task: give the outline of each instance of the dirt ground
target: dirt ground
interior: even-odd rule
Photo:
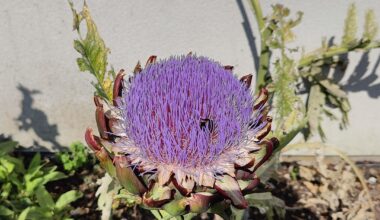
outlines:
[[[323,160],[316,159],[315,161],[299,162],[283,162],[268,181],[259,190],[271,191],[273,195],[281,199],[285,202],[285,206],[286,212],[285,219],[293,219],[297,220],[312,219],[353,219],[358,220],[371,219],[375,219],[374,214],[371,210],[371,201],[358,178],[352,168],[348,164],[341,162],[334,164],[325,163]],[[95,193],[98,186],[95,182],[104,175],[104,171],[96,165],[83,168],[67,179],[52,182],[47,185],[47,189],[55,194],[59,194],[72,189],[78,189],[85,194],[82,198],[72,204],[75,208],[71,213],[73,219],[100,219],[100,212],[97,208],[97,200]],[[364,175],[364,180],[368,187],[379,220],[380,218],[380,163],[365,161],[357,162],[357,166],[361,169]],[[113,219],[154,219],[150,212],[136,207],[127,208],[122,204],[114,204]],[[248,219],[267,219],[266,214],[258,208],[250,208]],[[210,215],[203,215],[197,219],[213,219],[214,217]],[[279,219],[278,214],[275,214],[275,219]]]

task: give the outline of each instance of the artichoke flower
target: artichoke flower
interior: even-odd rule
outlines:
[[[95,95],[96,119],[100,136],[93,135],[92,129],[88,128],[85,135],[86,141],[99,160],[101,165],[113,178],[117,179],[126,191],[138,197],[140,205],[145,208],[162,210],[173,216],[183,215],[189,213],[202,213],[217,204],[230,204],[239,209],[248,208],[248,203],[244,195],[251,193],[260,182],[255,172],[271,155],[278,142],[276,138],[264,139],[271,129],[271,117],[267,115],[270,107],[265,103],[268,99],[268,91],[263,88],[255,99],[249,89],[252,79],[252,75],[243,76],[239,81],[232,73],[233,66],[223,66],[208,58],[191,54],[173,57],[164,60],[156,61],[156,56],[151,56],[143,69],[139,62],[129,79],[122,69],[114,80],[112,104]]]

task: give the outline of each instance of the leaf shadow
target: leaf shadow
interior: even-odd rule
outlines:
[[[37,136],[43,140],[52,144],[52,150],[61,150],[63,149],[62,145],[58,143],[57,138],[59,134],[58,128],[56,124],[50,124],[47,115],[41,110],[35,107],[34,106],[34,96],[42,93],[39,90],[29,89],[21,84],[16,87],[21,93],[23,97],[21,103],[21,112],[17,119],[15,119],[18,125],[18,128],[22,131],[26,131],[33,130]],[[40,150],[43,149],[45,150],[48,149],[42,146],[35,140],[33,140],[33,146]]]
[[[376,98],[380,97],[380,83],[374,83],[378,78],[377,71],[380,65],[380,55],[377,59],[374,65],[370,71],[368,66],[370,65],[369,58],[369,52],[364,52],[358,64],[355,68],[353,72],[350,76],[347,82],[343,87],[346,91],[357,92],[366,91],[371,98]],[[370,73],[366,74],[369,69]]]
[[[370,98],[376,98],[380,97],[380,83],[375,83],[378,78],[377,71],[380,65],[380,56],[378,56],[376,61],[371,70],[369,56],[370,52],[363,52],[352,73],[347,73],[347,67],[350,61],[347,53],[338,57],[338,65],[334,68],[330,65],[325,65],[322,73],[326,78],[329,74],[330,70],[332,70],[331,77],[335,83],[339,83],[342,87],[344,91],[349,92],[360,92],[364,91],[367,92]],[[334,45],[334,37],[329,39],[328,45],[330,46]],[[350,74],[345,82],[343,81],[345,74]]]

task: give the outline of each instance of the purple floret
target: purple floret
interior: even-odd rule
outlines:
[[[181,167],[200,167],[212,164],[222,153],[231,148],[239,147],[246,137],[253,110],[253,98],[248,88],[218,63],[207,58],[188,55],[188,56],[173,57],[151,64],[135,77],[123,94],[122,100],[124,104],[122,111],[125,122],[127,136],[140,150],[141,157],[153,163],[173,165]]]

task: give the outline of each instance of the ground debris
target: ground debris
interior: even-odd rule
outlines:
[[[283,176],[283,180],[288,188],[292,189],[299,199],[292,205],[307,208],[312,211],[317,219],[348,220],[348,219],[359,220],[374,219],[368,197],[354,172],[349,165],[342,161],[336,164],[332,164],[326,163],[321,157],[316,159],[316,164],[309,163],[302,166],[299,162],[283,163],[281,168],[278,171],[278,175]],[[380,210],[380,194],[379,196],[380,188],[378,181],[374,185],[369,184],[373,201],[376,203],[377,215]],[[365,167],[361,164],[363,171],[367,176],[368,183],[371,177],[378,179],[380,173],[378,169]]]

